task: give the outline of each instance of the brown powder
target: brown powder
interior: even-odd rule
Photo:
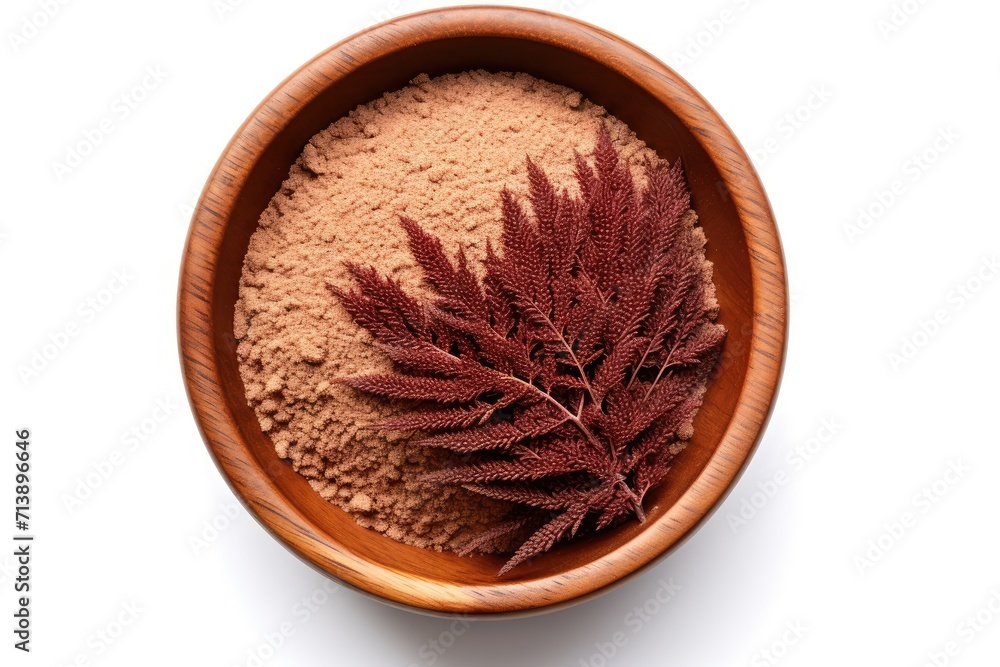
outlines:
[[[359,524],[411,545],[439,549],[454,547],[508,510],[506,505],[462,490],[419,482],[419,473],[442,466],[445,454],[407,446],[406,438],[370,427],[394,413],[392,406],[333,382],[335,378],[391,369],[387,360],[326,289],[327,282],[350,287],[343,261],[373,264],[400,280],[407,291],[422,291],[421,277],[409,253],[397,216],[406,213],[453,252],[462,244],[474,265],[484,258],[487,239],[498,239],[500,226],[499,194],[504,185],[520,196],[526,192],[526,155],[574,193],[572,151],[590,154],[599,123],[605,122],[623,159],[629,163],[638,184],[644,183],[641,166],[657,156],[622,123],[572,90],[521,74],[474,71],[433,78],[421,74],[407,87],[362,106],[313,137],[263,214],[246,256],[234,322],[240,368],[249,403],[280,456],[288,459],[322,496],[353,515]]]

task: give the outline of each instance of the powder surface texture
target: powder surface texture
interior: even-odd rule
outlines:
[[[573,151],[590,156],[599,125],[605,123],[621,156],[631,167],[637,184],[643,184],[642,164],[658,157],[621,122],[574,91],[524,74],[472,71],[431,78],[421,74],[408,86],[359,107],[312,138],[262,215],[246,255],[234,323],[241,372],[248,401],[277,450],[323,497],[351,514],[358,523],[404,543],[435,549],[454,548],[508,511],[507,505],[460,489],[420,482],[419,474],[444,465],[444,454],[407,445],[407,437],[371,428],[399,409],[335,382],[335,378],[391,370],[391,364],[326,289],[327,282],[350,288],[344,261],[374,266],[399,280],[409,293],[427,293],[397,220],[404,213],[441,240],[452,257],[461,245],[477,268],[491,238],[496,248],[500,229],[500,193],[504,185],[521,198],[527,194],[527,155],[575,195]]]

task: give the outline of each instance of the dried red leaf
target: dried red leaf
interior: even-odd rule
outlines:
[[[436,298],[424,305],[372,268],[349,267],[357,288],[351,292],[330,287],[356,323],[366,329],[397,365],[396,372],[344,379],[351,387],[389,399],[418,401],[413,411],[385,422],[382,428],[423,432],[413,445],[444,449],[462,455],[464,462],[428,473],[425,478],[459,486],[516,505],[510,518],[480,533],[466,544],[466,551],[488,551],[532,525],[537,527],[500,571],[500,575],[582,530],[598,530],[634,517],[644,520],[643,497],[666,476],[680,429],[698,409],[702,387],[724,341],[725,329],[712,322],[702,265],[702,236],[694,231],[689,194],[679,161],[671,166],[647,165],[645,187],[637,191],[629,167],[621,162],[605,127],[599,131],[592,165],[576,155],[576,176],[581,198],[558,192],[543,170],[527,161],[530,215],[509,190],[500,194],[503,222],[500,251],[488,248],[481,281],[472,270],[460,248],[452,261],[441,243],[408,217],[401,220],[412,252]]]

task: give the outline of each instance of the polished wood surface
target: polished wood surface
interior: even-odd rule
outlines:
[[[255,110],[229,143],[209,178],[193,218],[184,255],[179,288],[179,348],[189,398],[207,447],[233,490],[260,523],[299,557],[338,580],[393,604],[432,613],[461,613],[501,616],[549,611],[599,594],[667,554],[701,524],[730,489],[759,440],[777,393],[786,345],[787,305],[784,261],[771,209],[758,177],[736,138],[707,102],[671,69],[640,49],[599,28],[545,12],[501,7],[463,7],[428,11],[381,24],[331,47],[285,80]],[[683,158],[698,214],[708,238],[708,258],[714,262],[722,322],[729,330],[722,359],[695,424],[696,434],[661,487],[648,495],[646,523],[632,522],[598,536],[566,544],[498,579],[502,557],[463,557],[405,546],[357,525],[347,514],[324,500],[277,455],[246,401],[235,354],[233,315],[244,256],[259,216],[311,136],[359,105],[400,87],[422,72],[434,75],[477,68],[495,71],[521,71],[576,89],[620,118],[665,159]]]

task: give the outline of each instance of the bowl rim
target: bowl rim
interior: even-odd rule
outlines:
[[[270,92],[246,119],[221,154],[203,188],[187,236],[180,272],[178,299],[178,347],[186,391],[203,440],[228,485],[257,522],[298,557],[322,573],[391,605],[425,613],[498,618],[551,611],[600,595],[654,565],[684,542],[711,516],[732,489],[762,437],[778,390],[786,352],[788,298],[783,253],[771,206],[755,169],[732,131],[704,98],[673,70],[646,51],[611,32],[573,18],[541,10],[503,6],[473,5],[433,9],[405,15],[348,36],[305,63]],[[212,320],[216,266],[234,200],[261,153],[291,118],[327,86],[370,60],[419,43],[451,38],[502,36],[534,41],[593,57],[595,51],[606,54],[601,63],[636,82],[681,120],[714,163],[738,213],[749,255],[752,288],[753,326],[746,374],[735,408],[713,455],[679,500],[648,528],[600,559],[600,569],[588,562],[549,578],[471,586],[424,579],[362,559],[333,543],[288,501],[248,450],[223,396],[221,373],[216,361]],[[345,66],[344,53],[350,54],[352,63]]]

